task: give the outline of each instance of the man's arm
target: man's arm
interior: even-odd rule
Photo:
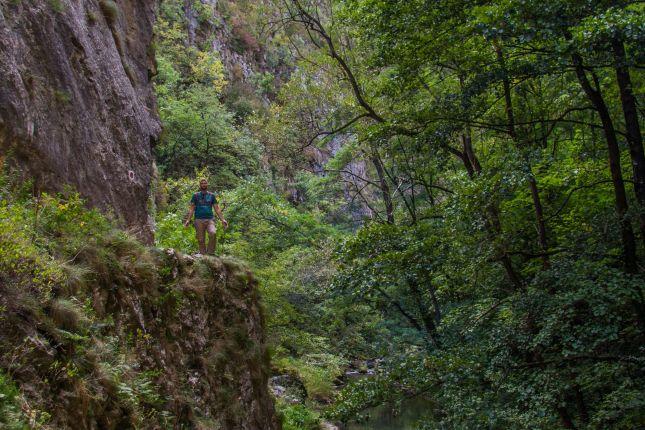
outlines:
[[[189,209],[189,211],[185,221],[184,224],[185,227],[188,227],[193,216],[195,209],[195,204],[191,202]]]
[[[228,227],[228,223],[223,217],[221,209],[217,203],[214,206],[215,211],[218,217],[221,221],[225,229]]]

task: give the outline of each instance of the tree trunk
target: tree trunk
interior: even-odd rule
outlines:
[[[481,166],[477,158],[474,153],[472,145],[472,139],[471,134],[470,127],[467,126],[464,131],[462,135],[462,142],[463,152],[465,156],[464,163],[469,171],[472,177],[474,173],[478,174],[481,173]]]
[[[469,125],[466,125],[462,133],[462,152],[458,151],[450,151],[460,158],[467,171],[470,178],[481,173],[482,167],[474,151],[472,144],[471,130]],[[499,208],[495,202],[491,202],[486,208],[486,215],[487,223],[486,227],[491,243],[495,243],[495,238],[501,235],[501,224],[499,216]],[[514,269],[511,258],[502,245],[501,249],[496,250],[500,261],[509,280],[515,289],[521,289],[523,285],[522,279]],[[463,76],[459,76],[460,86],[463,92],[464,86]],[[496,244],[495,247],[500,248]]]
[[[546,253],[548,250],[548,246],[546,230],[546,226],[544,220],[544,215],[537,183],[532,173],[531,172],[529,179],[529,184],[533,201],[535,214],[536,216],[538,231],[538,236],[540,247],[543,253],[542,259],[544,269],[549,268],[550,264],[548,256]]]
[[[582,58],[577,52],[572,55],[572,60],[579,83],[599,115],[602,125],[608,150],[608,163],[614,189],[616,211],[618,216],[623,250],[623,263],[627,272],[636,273],[636,248],[634,235],[628,212],[628,205],[620,162],[620,152],[613,123],[599,86],[594,89],[589,81],[584,68]]]
[[[385,175],[384,168],[381,160],[374,150],[371,156],[371,160],[376,170],[378,178],[384,204],[385,205],[387,222],[389,224],[394,224],[394,214],[393,216],[394,207],[391,196],[389,187],[386,180]]]
[[[470,130],[467,126],[462,136],[463,152],[457,151],[452,152],[461,159],[467,171],[470,178],[473,178],[475,174],[481,173],[481,165],[473,150],[470,132]],[[496,238],[502,234],[499,214],[499,210],[495,202],[491,202],[486,208],[487,227],[486,227],[491,243],[494,243]],[[509,280],[515,289],[520,289],[523,285],[522,280],[515,270],[510,257],[502,245],[501,249],[496,250],[500,262],[506,273]],[[500,246],[494,245],[498,248]]]
[[[585,425],[589,423],[589,414],[583,394],[579,386],[576,385],[574,388],[575,390],[575,396],[576,402],[580,417],[581,422]]]
[[[502,50],[498,43],[494,42],[493,46],[497,56],[497,60],[503,73],[503,89],[505,104],[505,110],[508,122],[508,134],[515,140],[518,138],[515,130],[515,122],[510,89],[510,82],[508,78],[508,74],[505,61]]]
[[[499,259],[509,279],[516,290],[523,288],[523,281],[515,270],[513,266],[511,258],[502,245],[501,249],[496,250],[499,257]],[[496,236],[501,236],[502,231],[498,207],[496,203],[491,203],[487,208],[489,224],[488,229],[489,233],[491,236],[491,241],[494,241]]]
[[[526,161],[529,172],[529,176],[528,181],[533,203],[538,235],[538,240],[542,254],[543,267],[546,269],[550,266],[549,259],[547,254],[548,246],[546,227],[543,214],[543,208],[536,179],[530,168],[530,161]],[[505,108],[508,124],[508,133],[515,143],[516,146],[521,150],[523,146],[516,131],[514,111],[512,102],[510,82],[502,49],[497,43],[494,43],[494,48],[497,55],[497,59],[504,74],[503,79],[503,87],[505,104]]]
[[[623,42],[615,38],[612,42],[612,48],[614,53],[617,81],[620,91],[620,95],[627,133],[627,138],[632,165],[635,195],[639,206],[639,223],[641,238],[645,246],[645,155],[642,142],[642,138],[639,121],[636,101],[633,93],[631,79],[628,67],[626,63],[626,57]]]
[[[558,415],[560,416],[561,422],[564,428],[568,429],[572,429],[575,430],[576,428],[569,413],[565,407],[559,406],[557,408]]]
[[[468,158],[468,159],[473,167],[473,171],[478,174],[482,172],[482,167],[479,161],[475,155],[475,151],[473,149],[473,140],[472,136],[470,132],[470,126],[466,126],[466,130],[464,134],[464,152]]]
[[[407,283],[413,296],[414,297],[426,331],[428,335],[436,347],[440,346],[439,340],[437,336],[436,317],[437,308],[435,311],[435,315],[433,316],[427,306],[422,295],[416,280],[408,277]]]

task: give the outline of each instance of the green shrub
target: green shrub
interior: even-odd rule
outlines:
[[[21,205],[9,205],[5,202],[0,202],[0,280],[4,277],[11,278],[15,284],[28,288],[35,288],[40,290],[44,295],[48,295],[52,287],[63,279],[63,274],[59,266],[50,260],[36,245],[37,234],[34,230],[33,222],[30,218],[33,214]]]
[[[69,104],[71,100],[71,96],[69,92],[64,90],[54,90],[54,96],[57,101],[64,105],[65,105]]]
[[[185,228],[183,224],[184,220],[182,214],[174,213],[165,213],[157,220],[156,227],[156,245],[165,248],[172,248],[187,253],[189,253],[197,249],[197,242],[193,227]]]
[[[334,380],[342,374],[344,360],[337,356],[325,353],[313,354],[307,354],[300,358],[284,357],[274,360],[274,364],[284,372],[295,374],[303,383],[310,398],[320,400],[329,400],[335,391]]]
[[[88,243],[89,239],[96,238],[104,236],[112,230],[113,226],[109,220],[96,209],[88,209],[78,193],[70,193],[53,196],[43,193],[41,197],[34,202],[37,219],[33,221],[42,236],[53,238],[65,238],[65,241],[56,240],[61,251],[73,251]]]
[[[0,371],[0,428],[8,430],[24,430],[29,428],[24,420],[18,400],[18,391],[9,377]]]
[[[92,11],[87,11],[86,15],[87,19],[90,24],[93,24],[97,22],[98,18],[97,14]]]
[[[61,0],[49,0],[49,3],[52,8],[55,12],[60,13],[64,11],[64,6]]]
[[[279,401],[277,404],[278,413],[282,416],[282,420],[283,430],[315,430],[319,429],[319,419],[318,414],[301,404],[292,405]]]
[[[100,0],[99,5],[103,14],[110,25],[113,25],[118,19],[119,14],[119,10],[117,5],[114,1],[110,0]]]

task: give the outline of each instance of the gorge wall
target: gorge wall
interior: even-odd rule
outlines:
[[[69,183],[92,205],[113,211],[123,226],[128,227],[149,244],[152,240],[152,221],[149,217],[148,204],[153,167],[151,148],[160,133],[160,127],[150,80],[154,72],[154,54],[151,48],[157,0],[1,0],[0,5],[0,133],[0,154],[10,152],[12,161],[27,169],[39,189],[59,191]]]

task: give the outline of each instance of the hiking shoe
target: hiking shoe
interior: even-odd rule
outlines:
[[[204,256],[200,253],[196,253],[195,255],[194,253],[194,257],[198,258]]]

